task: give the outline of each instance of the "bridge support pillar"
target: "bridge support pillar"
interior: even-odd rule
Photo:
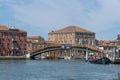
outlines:
[[[85,60],[88,61],[88,54],[89,54],[87,49],[86,52]]]

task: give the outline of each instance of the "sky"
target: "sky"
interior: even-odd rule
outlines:
[[[0,25],[4,25],[8,27],[8,28],[11,26],[15,26],[16,28],[25,30],[28,32],[28,36],[41,36],[47,40],[48,38],[48,33],[52,31],[53,30],[58,30],[71,25],[78,26],[96,33],[96,39],[99,40],[114,40],[116,39],[118,34],[120,34],[120,0],[0,0]]]

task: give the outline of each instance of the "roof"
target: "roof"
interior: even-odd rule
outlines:
[[[117,44],[117,40],[110,41],[108,40],[100,40],[99,42],[99,46],[102,47],[116,47],[117,46],[116,42]]]
[[[117,45],[111,45],[107,44],[109,45],[99,45],[99,47],[117,47]]]
[[[15,26],[11,26],[9,29],[9,30],[14,31],[25,32],[26,32],[26,31],[19,29],[18,30]]]
[[[26,31],[19,29],[17,29],[13,26],[10,27],[12,28],[7,28],[6,26],[2,25],[0,25],[0,30],[6,30],[4,31],[10,30],[22,32],[26,32]]]
[[[41,39],[44,40],[44,38],[40,36],[31,36],[27,38],[30,39],[35,39],[33,40],[37,39]]]
[[[20,32],[26,32],[26,31],[19,29]]]
[[[6,26],[2,25],[0,25],[0,30],[8,30],[8,28]]]
[[[49,32],[52,33],[64,33],[75,32],[88,33],[95,33],[88,30],[84,29],[80,27],[74,26],[69,26],[67,27],[66,27],[62,29],[55,31]]]

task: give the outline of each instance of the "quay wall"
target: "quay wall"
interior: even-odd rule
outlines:
[[[6,60],[13,59],[18,60],[16,59],[20,60],[25,59],[29,59],[25,57],[27,56],[0,56],[0,60]]]

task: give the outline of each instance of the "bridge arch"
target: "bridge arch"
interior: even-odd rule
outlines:
[[[67,50],[65,49],[67,48],[63,49],[62,46],[49,46],[42,49],[39,49],[35,51],[34,51],[30,54],[30,58],[33,59],[35,59],[35,56],[39,55],[43,53],[52,51],[61,50]],[[92,52],[95,53],[96,52],[103,53],[103,51],[97,48],[90,46],[86,45],[88,46],[84,45],[79,45],[81,46],[70,46],[72,47],[68,49],[75,49],[84,51],[88,52]]]
[[[36,55],[37,56],[38,55],[46,52],[59,50],[61,49],[60,46],[56,46],[58,47],[47,47],[36,51],[31,53],[30,56],[31,59],[34,59]]]

